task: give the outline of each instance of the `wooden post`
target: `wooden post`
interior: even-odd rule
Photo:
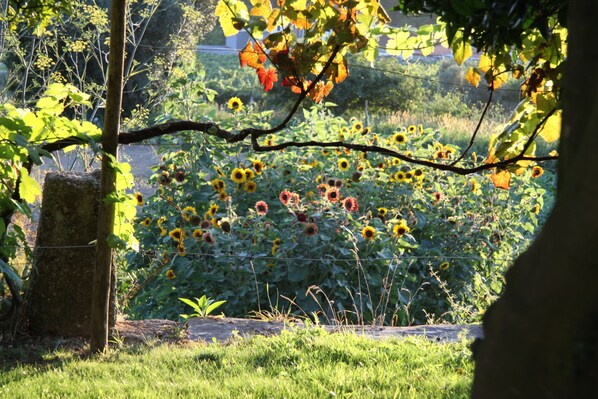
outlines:
[[[122,98],[123,75],[124,65],[126,0],[113,0],[111,7],[111,25],[109,63],[107,87],[107,95],[102,145],[104,153],[102,160],[102,168],[100,194],[100,203],[98,219],[98,229],[96,249],[96,265],[93,284],[91,316],[91,340],[90,347],[92,353],[104,352],[108,342],[109,324],[108,320],[113,250],[108,244],[107,238],[112,234],[115,217],[115,208],[113,203],[107,203],[103,201],[116,187],[116,178],[114,168],[110,166],[111,161],[110,156],[117,157],[117,149]]]

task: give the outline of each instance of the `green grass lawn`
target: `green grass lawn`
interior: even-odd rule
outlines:
[[[396,339],[378,341],[350,334],[330,334],[318,329],[284,331],[280,336],[237,339],[228,344],[159,344],[124,347],[94,358],[82,358],[82,348],[35,349],[35,355],[29,349],[0,347],[0,398],[238,398],[247,397],[258,398],[465,398],[469,396],[473,368],[467,343],[441,344],[430,342],[422,338]]]

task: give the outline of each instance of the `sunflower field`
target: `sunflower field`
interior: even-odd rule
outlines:
[[[156,191],[147,197],[138,192],[137,233],[139,250],[121,255],[121,301],[132,318],[159,317],[176,318],[187,310],[178,298],[203,296],[227,301],[221,308],[227,316],[260,315],[260,311],[292,313],[317,318],[322,322],[404,325],[432,322],[477,322],[486,308],[501,293],[505,269],[528,244],[548,206],[543,206],[554,175],[537,166],[515,177],[510,190],[495,189],[488,173],[462,176],[421,167],[377,154],[352,152],[347,149],[311,147],[255,154],[247,144],[227,144],[214,137],[189,132],[160,144],[161,161],[150,181]],[[349,141],[354,143],[375,144],[397,150],[414,159],[452,160],[459,154],[459,147],[439,141],[440,132],[419,124],[378,131],[359,120],[334,116],[325,104],[303,110],[303,117],[283,132],[285,140]],[[267,128],[268,113],[257,113],[238,98],[231,98],[227,105],[231,125],[237,121]],[[467,161],[472,167],[485,161],[473,152]],[[275,134],[264,138],[270,146],[280,140]]]

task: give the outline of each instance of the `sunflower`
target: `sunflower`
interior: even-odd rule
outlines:
[[[163,171],[160,176],[159,180],[159,184],[162,185],[167,185],[171,183],[172,182],[172,178],[170,176],[169,172],[165,171]]]
[[[231,225],[229,221],[227,220],[222,220],[220,223],[220,227],[223,232],[228,233],[231,231]]]
[[[255,182],[250,180],[245,183],[244,190],[249,193],[254,193],[256,190],[257,186]]]
[[[139,192],[136,192],[134,195],[138,206],[142,206],[144,203],[144,199],[143,195]]]
[[[332,202],[338,202],[340,198],[340,192],[338,188],[334,186],[333,187],[329,187],[326,192],[326,196],[329,201]]]
[[[341,171],[346,171],[349,167],[349,161],[345,158],[340,158],[338,161],[338,166]]]
[[[397,166],[401,164],[401,160],[398,158],[393,158],[392,163],[395,166]]]
[[[142,225],[146,227],[150,225],[151,223],[151,219],[148,217],[144,219],[141,223]]]
[[[325,195],[327,190],[329,186],[327,184],[323,183],[319,184],[318,183],[317,189],[320,196],[324,196]]]
[[[362,231],[362,235],[365,239],[369,240],[373,240],[376,234],[376,231],[374,227],[370,226],[365,226]]]
[[[402,237],[402,236],[410,231],[410,228],[407,226],[405,221],[401,221],[393,227],[393,233],[395,237]]]
[[[203,233],[203,231],[201,229],[197,229],[193,231],[192,235],[194,239],[200,239],[202,237]]]
[[[406,181],[410,182],[413,177],[413,172],[411,171],[406,171],[405,173],[405,177]]]
[[[439,269],[444,271],[448,269],[450,265],[448,261],[445,261],[439,264]]]
[[[214,216],[217,212],[219,208],[220,207],[216,204],[212,204],[209,209],[208,212],[208,213],[210,216]]]
[[[179,245],[177,245],[177,252],[179,256],[185,256],[186,254],[186,249],[183,243],[179,243]]]
[[[370,133],[371,132],[371,128],[369,126],[367,127],[364,129],[363,128],[362,135],[366,135]]]
[[[384,207],[379,207],[381,208],[377,208],[378,216],[381,217],[385,217],[387,215],[388,211],[388,209]]]
[[[234,168],[231,174],[231,178],[234,182],[239,183],[243,183],[246,179],[246,175],[244,169],[238,168]]]
[[[253,167],[256,174],[260,174],[262,173],[265,166],[266,165],[262,162],[258,160],[253,162]]]
[[[292,194],[288,190],[284,190],[280,193],[279,197],[280,201],[286,206],[289,202]]]
[[[169,232],[169,236],[175,241],[179,242],[184,238],[184,234],[182,230],[179,228],[175,228]]]
[[[214,168],[217,173],[219,177],[224,177],[225,175],[221,168],[219,166],[215,166]]]
[[[307,223],[304,228],[304,234],[308,236],[313,236],[318,233],[318,226],[314,223]]]
[[[404,182],[407,180],[406,173],[401,171],[397,171],[395,175],[395,178],[397,182]]]
[[[166,271],[165,276],[167,279],[171,280],[176,278],[176,276],[173,270],[171,269],[170,269]]]
[[[201,223],[202,219],[198,215],[194,214],[196,215],[192,215],[189,219],[190,224],[193,226],[197,226]]]
[[[392,142],[396,144],[403,144],[407,142],[407,138],[405,134],[397,132],[393,134],[392,138]]]
[[[280,245],[282,241],[281,238],[277,237],[277,238],[273,240],[273,245],[277,246],[281,246]]]
[[[442,194],[439,192],[435,192],[433,193],[435,201],[438,202],[442,199]]]
[[[263,216],[267,214],[268,210],[268,206],[266,202],[264,201],[259,201],[255,203],[255,208],[258,215]]]
[[[300,212],[296,213],[297,222],[302,223],[306,223],[308,219],[308,215],[303,212]]]
[[[358,211],[359,207],[357,199],[353,197],[348,197],[343,200],[343,206],[347,212],[354,212]]]
[[[244,171],[246,176],[246,180],[250,180],[254,178],[255,176],[255,174],[253,170],[248,168],[247,167]]]
[[[358,121],[355,121],[352,126],[352,128],[353,132],[358,133],[362,131],[363,130],[363,126],[362,122]]]
[[[218,217],[216,218],[212,218],[211,221],[211,225],[216,228],[220,228],[220,223],[222,219],[223,218]]]
[[[415,125],[410,125],[407,129],[408,133],[410,133],[411,134],[416,132],[416,128],[417,129]]]
[[[234,112],[238,112],[242,110],[243,106],[243,102],[237,97],[233,97],[229,99],[228,104],[228,108],[232,110]]]
[[[178,169],[175,173],[175,180],[180,183],[181,183],[184,181],[185,177],[185,171],[182,169]]]
[[[218,199],[222,201],[225,201],[229,199],[230,198],[228,194],[224,191],[220,191],[222,192],[219,192]]]
[[[419,180],[423,180],[424,176],[424,173],[422,169],[415,169],[413,172],[413,176]]]
[[[212,189],[213,187],[214,191],[219,192],[223,191],[226,187],[226,183],[223,180],[219,179],[214,179],[211,181]]]
[[[211,226],[211,222],[208,220],[203,220],[200,224],[200,228],[203,230],[207,230]]]
[[[275,245],[273,245],[271,251],[272,256],[275,256],[278,250],[279,246]]]
[[[190,221],[191,217],[196,215],[196,210],[194,207],[190,206],[186,206],[181,212],[183,217],[186,221]]]
[[[345,141],[345,135],[341,133],[339,133],[338,137],[338,141]]]
[[[534,166],[532,169],[531,177],[533,178],[537,178],[541,176],[544,172],[543,168],[539,166]]]
[[[322,153],[323,156],[327,156],[330,155],[330,151],[327,149],[322,149],[321,153]]]
[[[210,232],[205,232],[202,236],[202,240],[207,243],[211,245],[214,245],[215,242],[213,237]]]

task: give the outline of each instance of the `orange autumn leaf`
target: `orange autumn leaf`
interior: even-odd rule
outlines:
[[[313,101],[317,103],[321,102],[324,97],[325,97],[329,94],[333,87],[333,82],[329,81],[325,84],[322,82],[318,82],[312,90],[308,95],[308,97],[312,99]]]
[[[492,173],[491,178],[495,187],[498,188],[502,188],[508,190],[510,186],[511,173],[509,171],[503,170],[504,171],[496,172]]]
[[[278,81],[278,77],[277,73],[275,69],[271,67],[267,71],[262,67],[257,70],[257,72],[260,83],[264,88],[264,92],[267,92],[273,88],[274,82]]]
[[[263,64],[266,60],[266,56],[262,50],[259,44],[254,44],[250,41],[248,41],[245,47],[239,52],[239,56],[241,67],[248,66],[255,69],[263,68]]]

